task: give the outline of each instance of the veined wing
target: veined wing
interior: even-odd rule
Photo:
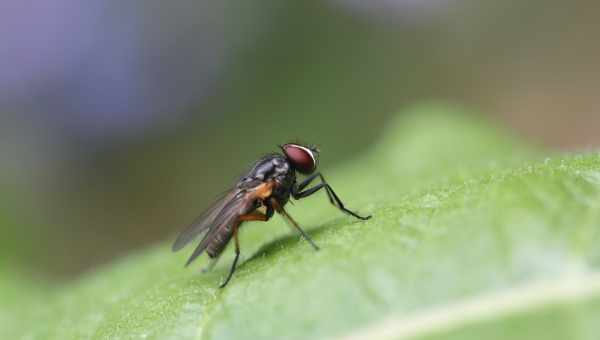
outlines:
[[[191,255],[185,265],[187,266],[204,251],[215,237],[220,238],[232,232],[232,227],[235,223],[239,223],[239,217],[257,209],[255,199],[250,196],[246,193],[242,191],[226,204],[211,224],[209,230],[205,235],[200,243]],[[224,230],[224,233],[219,234]]]
[[[224,193],[220,198],[219,198],[203,213],[198,217],[180,233],[172,246],[172,251],[177,251],[181,249],[200,234],[211,227],[227,205],[241,192],[238,188]]]

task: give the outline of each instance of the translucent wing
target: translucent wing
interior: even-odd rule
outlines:
[[[220,237],[231,237],[232,224],[239,223],[239,216],[250,213],[256,209],[256,205],[254,200],[249,198],[248,195],[238,194],[231,200],[227,202],[227,203],[212,222],[209,230],[205,235],[200,243],[196,248],[186,263],[186,267],[205,250],[214,237],[221,235]]]
[[[217,218],[227,205],[228,203],[232,201],[240,191],[239,189],[236,189],[226,192],[219,198],[203,213],[198,217],[187,227],[180,233],[172,246],[172,251],[177,251],[181,249],[200,234],[210,228],[214,223]]]

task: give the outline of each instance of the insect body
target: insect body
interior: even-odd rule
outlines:
[[[232,190],[228,192],[218,200],[180,234],[173,245],[171,250],[176,251],[182,248],[200,234],[204,233],[203,238],[186,263],[188,265],[205,251],[212,260],[212,266],[233,237],[235,242],[235,257],[228,275],[220,287],[224,287],[230,280],[235,270],[240,252],[238,235],[241,224],[246,221],[268,221],[276,211],[299,232],[311,245],[316,250],[320,249],[283,208],[291,197],[297,200],[311,195],[321,189],[325,190],[331,203],[344,212],[362,220],[368,219],[372,216],[362,216],[347,209],[322,175],[317,171],[319,152],[317,148],[293,143],[281,145],[282,154],[277,153],[266,155],[257,161],[247,175],[241,178]],[[296,177],[296,173],[309,176],[298,184]],[[310,188],[305,188],[317,178],[321,179],[320,183]],[[266,208],[264,214],[258,210],[262,207]]]

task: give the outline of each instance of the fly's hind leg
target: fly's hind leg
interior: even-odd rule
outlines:
[[[239,227],[243,221],[267,221],[273,214],[272,207],[268,206],[266,214],[256,211],[252,213],[239,216],[238,221],[234,224],[232,228],[235,245],[235,257],[227,277],[225,281],[221,284],[219,288],[222,288],[226,286],[232,277],[232,276],[235,271],[240,254],[240,247],[238,233],[239,235]],[[216,258],[211,264],[215,263],[218,258]]]
[[[242,223],[238,221],[233,226],[233,235],[235,243],[235,257],[227,277],[225,281],[219,286],[219,288],[223,288],[227,285],[231,278],[236,268],[237,263],[239,259],[240,252],[240,248],[238,234],[239,225]]]
[[[295,199],[299,199],[307,197],[311,195],[324,188],[328,196],[330,202],[336,207],[343,212],[350,215],[362,220],[368,220],[372,215],[362,216],[346,208],[341,200],[334,191],[333,189],[327,182],[321,173],[317,172],[307,178],[302,182],[292,188],[292,195]],[[319,177],[322,182],[308,189],[304,190],[315,178]]]
[[[239,217],[239,221],[267,221],[268,219],[267,215],[264,214],[259,212],[253,212],[253,213],[242,215]]]
[[[239,216],[239,221],[267,221],[272,217],[274,213],[274,209],[272,204],[271,203],[271,202],[266,201],[265,203],[264,201],[264,206],[267,210],[263,213],[257,209],[251,213]]]

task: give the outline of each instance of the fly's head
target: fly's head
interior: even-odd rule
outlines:
[[[288,143],[280,146],[283,152],[287,159],[294,168],[299,172],[303,174],[310,174],[314,172],[318,166],[319,150],[316,146],[312,145],[306,145],[295,143]]]

